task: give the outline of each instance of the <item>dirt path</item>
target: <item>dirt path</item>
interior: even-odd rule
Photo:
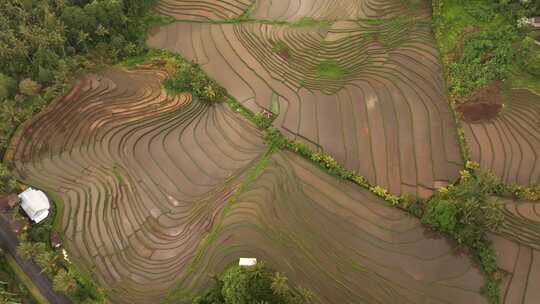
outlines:
[[[52,283],[46,275],[47,274],[42,273],[40,268],[34,263],[19,256],[16,251],[17,239],[10,227],[9,220],[2,214],[0,217],[0,246],[6,251],[13,256],[18,264],[39,290],[42,295],[52,304],[67,304],[72,303],[68,298],[55,292],[52,287]]]

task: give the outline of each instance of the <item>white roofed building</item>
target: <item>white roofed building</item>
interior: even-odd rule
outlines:
[[[47,197],[44,192],[31,188],[29,188],[23,192],[18,196],[21,200],[21,206],[30,219],[36,223],[38,223],[45,219],[49,215],[50,203]]]
[[[239,261],[239,266],[253,266],[257,264],[257,259],[255,258],[240,258]]]

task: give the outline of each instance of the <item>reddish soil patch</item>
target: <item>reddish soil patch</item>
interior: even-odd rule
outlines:
[[[457,106],[456,110],[461,113],[464,121],[469,123],[489,120],[495,118],[499,113],[502,108],[502,96],[500,92],[500,84],[497,82],[492,82],[484,87],[477,90],[466,103]]]
[[[291,57],[290,51],[287,49],[283,49],[285,50],[282,50],[278,52],[278,56],[279,56],[286,61],[289,61]]]

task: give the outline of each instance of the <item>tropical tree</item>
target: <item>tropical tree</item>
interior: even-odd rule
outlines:
[[[290,292],[290,288],[288,284],[288,280],[286,276],[276,271],[272,278],[271,288],[273,292],[277,295],[282,296],[286,295]]]
[[[16,250],[17,250],[17,254],[24,258],[29,260],[34,258],[35,254],[36,254],[35,247],[33,244],[27,241],[22,241],[24,242],[19,242],[19,243]]]
[[[0,101],[2,101],[6,99],[11,96],[14,92],[16,87],[16,83],[14,79],[4,74],[0,73]]]
[[[22,80],[19,84],[19,92],[27,96],[34,96],[38,94],[41,87],[38,83],[32,80],[32,79],[27,78]]]
[[[56,291],[66,294],[71,291],[72,291],[77,287],[77,283],[76,281],[70,273],[64,269],[60,269],[54,277],[53,280],[53,289]]]
[[[58,265],[58,259],[59,257],[57,253],[53,251],[47,250],[46,251],[38,253],[35,257],[35,261],[42,270],[44,272],[48,274],[53,274],[57,271]]]

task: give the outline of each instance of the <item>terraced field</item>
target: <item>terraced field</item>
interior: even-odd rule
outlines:
[[[506,221],[505,225],[498,235],[492,235],[496,251],[498,252],[498,266],[509,274],[504,277],[502,286],[503,288],[502,303],[507,304],[530,304],[537,303],[540,298],[540,291],[538,287],[540,284],[540,204],[531,202],[520,202],[507,200],[502,202],[504,204]]]
[[[418,0],[406,0],[402,1],[390,0],[367,0],[363,1],[351,0],[251,0],[203,0],[199,1],[191,0],[159,0],[155,10],[165,15],[171,16],[180,20],[199,21],[216,21],[236,18],[249,13],[250,17],[255,19],[285,21],[298,21],[306,17],[317,19],[327,19],[331,20],[342,19],[350,19],[373,18],[382,16],[391,17],[399,16],[410,12],[410,8],[425,8],[430,7],[428,1]]]
[[[409,13],[411,8],[428,7],[429,3],[427,1],[417,0],[396,1],[394,0],[366,0],[362,1],[350,0],[282,0],[278,1],[274,0],[258,0],[253,10],[252,16],[257,19],[264,19],[286,21],[297,21],[307,17],[317,19],[327,19],[331,20],[373,18],[384,16],[385,17],[394,17]]]
[[[470,150],[471,158],[480,164],[483,169],[491,171],[501,178],[504,183],[514,183],[525,185],[540,183],[540,96],[526,90],[512,90],[510,108],[501,115],[491,121],[478,123],[464,124],[466,142]]]
[[[168,49],[200,64],[203,70],[225,87],[231,95],[255,112],[266,110],[278,114],[274,125],[290,138],[301,140],[316,149],[322,149],[334,156],[340,163],[366,177],[370,182],[387,188],[393,193],[408,193],[425,197],[435,188],[455,180],[462,165],[452,114],[445,97],[441,68],[425,9],[418,8],[403,16],[374,19],[337,20],[329,25],[316,23],[312,26],[279,25],[253,22],[232,24],[176,23],[153,30],[148,40],[150,46]],[[394,3],[396,7],[404,7],[401,1],[386,1]],[[263,2],[254,10],[255,17]]]
[[[165,15],[184,20],[198,21],[219,20],[235,18],[240,16],[246,10],[250,7],[253,0],[226,0],[222,1],[210,0],[203,1],[195,0],[160,0],[155,7],[156,11]]]
[[[28,184],[59,193],[65,204],[62,225],[71,259],[91,270],[109,291],[111,303],[191,303],[181,297],[199,292],[210,284],[210,274],[218,273],[241,257],[257,257],[288,276],[293,283],[313,290],[317,303],[423,303],[482,304],[488,301],[479,291],[485,282],[479,270],[446,239],[431,237],[416,219],[390,206],[366,190],[328,175],[296,154],[280,151],[270,155],[260,130],[225,104],[207,105],[186,94],[168,96],[159,83],[169,75],[157,67],[141,66],[133,69],[113,68],[80,78],[69,93],[26,124],[17,135],[6,158],[14,164],[16,173]],[[430,26],[429,1],[417,0],[202,0],[160,0],[155,10],[178,19],[177,23],[153,29],[148,36],[149,46],[167,49],[197,63],[233,97],[254,112],[274,112],[274,125],[287,137],[334,156],[338,162],[392,193],[428,197],[434,189],[456,180],[463,166],[452,112],[447,102],[441,66]],[[517,90],[510,110],[492,122],[465,125],[466,138],[473,158],[508,182],[531,183],[539,180],[540,170],[536,157],[540,112],[529,92]],[[491,236],[500,255],[500,266],[511,274],[505,278],[505,303],[531,303],[540,296],[536,287],[540,285],[538,205],[506,202],[507,223],[503,230]]]
[[[70,93],[28,124],[21,134],[12,156],[16,169],[26,182],[35,186],[58,192],[64,200],[63,228],[70,255],[88,268],[93,270],[111,291],[110,298],[114,303],[154,303],[163,296],[189,261],[199,242],[212,226],[213,219],[220,211],[223,204],[236,188],[244,173],[266,150],[258,131],[224,105],[211,107],[191,99],[190,94],[171,98],[161,89],[160,82],[167,74],[154,70],[133,70],[111,69],[97,75],[89,75],[79,80]]]
[[[488,303],[478,292],[484,282],[478,270],[472,267],[466,256],[456,256],[445,239],[431,239],[425,236],[424,230],[416,219],[386,205],[369,192],[351,184],[337,180],[321,171],[306,160],[290,152],[283,152],[274,155],[265,171],[241,195],[225,218],[216,238],[204,252],[196,271],[184,280],[184,290],[198,290],[209,281],[208,273],[218,273],[241,256],[260,257],[280,271],[285,272],[295,283],[313,290],[318,297],[317,303]]]

